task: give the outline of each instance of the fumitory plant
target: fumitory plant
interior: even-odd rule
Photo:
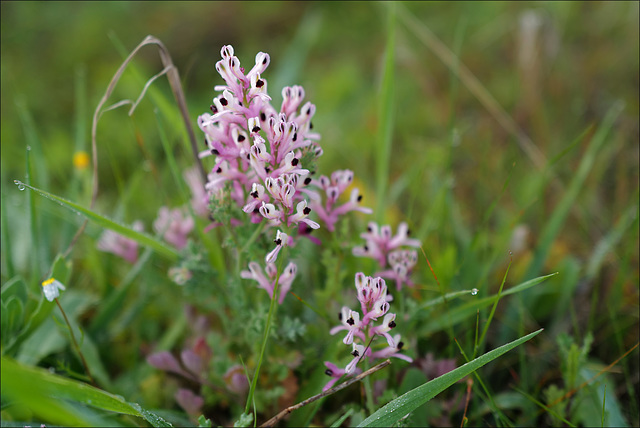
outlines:
[[[222,59],[216,63],[216,69],[226,84],[214,87],[220,93],[213,98],[210,111],[199,116],[197,121],[207,147],[197,155],[201,161],[213,160],[205,181],[193,169],[184,173],[192,193],[191,210],[211,221],[205,230],[222,229],[226,235],[227,265],[237,267],[223,276],[207,267],[196,246],[187,244],[187,237],[195,225],[184,209],[162,207],[153,228],[169,243],[179,249],[187,247],[182,262],[170,270],[170,276],[187,290],[196,282],[214,281],[225,290],[216,303],[193,302],[203,310],[215,308],[209,315],[212,326],[223,325],[223,334],[216,334],[215,342],[210,340],[206,359],[187,347],[181,354],[182,365],[167,350],[149,355],[149,363],[189,381],[198,380],[196,391],[180,388],[174,397],[189,415],[196,416],[197,410],[218,404],[229,393],[245,392],[236,384],[244,379],[253,379],[246,411],[255,397],[261,409],[271,400],[288,394],[280,385],[301,362],[307,326],[292,310],[283,310],[276,319],[279,305],[292,305],[295,301],[284,302],[288,293],[297,289],[298,261],[304,254],[297,251],[305,237],[312,246],[326,246],[313,232],[325,228],[324,240],[337,233],[336,224],[350,211],[370,214],[372,210],[361,205],[362,194],[353,184],[354,172],[342,168],[325,175],[316,170],[316,159],[324,153],[319,143],[320,135],[312,131],[315,106],[305,99],[305,90],[299,86],[282,88],[282,104],[278,109],[272,105],[264,73],[270,62],[269,54],[259,52],[254,65],[247,73],[229,45],[221,49]],[[328,390],[341,376],[358,374],[356,364],[365,356],[372,360],[395,356],[411,362],[411,358],[399,353],[403,346],[399,335],[389,335],[396,326],[396,314],[388,313],[391,297],[381,276],[395,280],[398,292],[403,284],[413,285],[409,277],[417,259],[415,251],[399,250],[401,246],[420,246],[419,241],[408,238],[407,224],[401,223],[397,236],[391,236],[389,227],[370,223],[367,232],[362,234],[368,245],[353,250],[353,255],[373,257],[384,267],[388,261],[391,267],[374,278],[356,273],[356,287],[363,314],[343,308],[341,318],[343,325],[329,331],[348,330],[344,343],[353,346],[353,360],[341,368],[326,361],[331,379],[324,390]],[[287,348],[295,360],[282,368],[270,363],[265,369],[272,385],[259,381],[262,360],[273,361],[278,355],[264,354],[267,341],[279,343],[290,342]],[[100,249],[118,254],[129,260],[135,260],[134,246],[107,233],[100,242]],[[264,298],[249,291],[255,287],[263,289],[271,302],[267,311]],[[376,351],[375,336],[382,336],[387,347]],[[234,382],[223,381],[244,362],[245,369],[236,372]],[[306,284],[298,293],[308,299],[304,289],[317,284]],[[255,334],[265,331],[261,341]],[[255,328],[250,331],[241,331],[248,326]],[[245,352],[252,349],[258,356]],[[319,366],[321,361],[310,362]]]

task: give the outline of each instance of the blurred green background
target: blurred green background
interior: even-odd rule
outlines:
[[[432,32],[442,44],[424,38],[400,16],[396,23],[395,122],[385,220],[393,224],[407,220],[422,243],[440,282],[452,290],[475,287],[496,289],[513,252],[509,284],[559,270],[548,291],[531,295],[526,307],[532,323],[581,336],[588,330],[595,334],[592,356],[607,365],[638,341],[638,252],[639,108],[638,2],[408,2],[404,5],[423,29]],[[223,83],[214,68],[222,44],[232,44],[245,69],[250,69],[258,50],[271,54],[271,65],[264,76],[276,101],[283,85],[301,84],[317,109],[313,128],[321,134],[324,153],[319,166],[326,171],[349,168],[355,172],[367,206],[375,206],[377,117],[388,9],[383,2],[1,2],[1,142],[3,215],[2,280],[7,280],[5,257],[11,258],[18,271],[27,271],[33,252],[25,242],[25,197],[12,182],[25,176],[25,151],[27,144],[47,166],[36,164],[31,183],[88,206],[88,189],[69,189],[75,150],[90,150],[90,125],[94,109],[125,55],[150,33],[164,42],[180,72],[191,118],[208,111],[214,85]],[[153,104],[146,98],[131,119],[123,108],[105,114],[98,129],[101,187],[96,211],[117,217],[128,222],[142,217],[149,225],[160,205],[176,202],[153,115]],[[41,259],[51,261],[54,253],[65,248],[79,219],[43,199],[36,204],[52,218],[42,219],[42,228],[68,227],[68,232],[48,242]],[[617,393],[625,403],[637,397],[639,365],[635,356],[624,369],[628,380],[619,380]],[[146,80],[162,69],[155,49],[147,47],[134,62]],[[110,101],[137,98],[143,84],[128,71]],[[193,164],[179,121],[171,131],[182,168]],[[456,64],[464,65],[487,91],[478,93],[473,78],[456,78]],[[537,161],[521,148],[529,139],[540,153]],[[440,45],[453,51],[454,64],[444,64]],[[161,78],[153,85],[170,99],[168,82]],[[591,143],[605,127],[604,144],[594,150]],[[535,355],[546,355],[555,345],[553,337]],[[10,255],[4,239],[6,226],[12,231]],[[588,158],[583,182],[573,181]],[[422,281],[434,281],[423,264]],[[91,239],[80,243],[80,248],[94,245]],[[88,235],[95,237],[101,231],[89,228]],[[567,289],[570,302],[561,299]],[[508,310],[498,318],[509,319]]]

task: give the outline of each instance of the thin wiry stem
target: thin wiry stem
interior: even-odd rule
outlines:
[[[288,407],[261,425],[261,427],[272,427],[281,419],[292,412],[317,400],[339,391],[385,367],[391,364],[391,361],[388,359],[357,376],[350,379],[341,384],[327,390],[321,393],[311,397],[295,405]]]
[[[114,75],[94,112],[91,133],[92,155],[92,194],[90,208],[94,207],[97,197],[99,187],[98,176],[97,131],[98,123],[103,113],[126,104],[131,104],[132,106],[128,114],[131,115],[153,81],[159,77],[166,74],[168,80],[184,122],[198,169],[205,182],[207,178],[204,168],[198,156],[198,151],[194,132],[191,124],[184,94],[180,81],[178,70],[174,65],[168,50],[160,40],[153,36],[149,35],[134,49],[124,61]],[[108,108],[102,109],[115,88],[126,68],[138,52],[146,45],[156,45],[164,68],[161,72],[152,77],[145,85],[138,99],[134,102],[127,100],[121,101]],[[85,220],[77,231],[64,254],[66,258],[86,227],[89,220]]]
[[[71,325],[64,310],[63,309],[58,299],[56,297],[55,301],[59,308],[69,329],[69,330],[73,345],[81,360],[81,362],[84,367],[86,373],[89,378],[92,385],[97,387],[97,386],[91,374],[90,370],[83,354],[77,342]]]

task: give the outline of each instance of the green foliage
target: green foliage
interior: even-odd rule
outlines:
[[[22,404],[27,406],[36,416],[51,420],[55,423],[66,424],[92,425],[100,420],[99,413],[93,413],[89,416],[80,411],[74,415],[73,407],[66,404],[64,400],[68,400],[106,411],[141,417],[155,427],[167,427],[172,426],[161,418],[148,411],[141,408],[138,404],[126,402],[123,398],[92,387],[80,382],[52,374],[45,370],[21,365],[10,359],[2,358],[2,393],[12,405]]]
[[[382,219],[393,227],[405,220],[424,250],[413,273],[414,288],[390,289],[397,326],[412,364],[399,360],[363,381],[292,412],[279,426],[373,426],[380,423],[397,426],[481,425],[638,426],[638,349],[608,367],[636,345],[638,326],[638,48],[638,3],[429,3],[237,2],[185,4],[143,2],[86,4],[3,2],[2,7],[1,283],[2,425],[126,426],[145,425],[254,426],[285,408],[320,393],[326,382],[324,360],[346,365],[351,358],[340,334],[329,335],[341,306],[357,307],[352,275],[360,271],[370,275],[382,270],[376,262],[351,255],[369,221]],[[277,109],[282,85],[301,84],[318,110],[312,122],[325,154],[316,160],[310,149],[302,149],[300,163],[317,177],[339,169],[352,169],[365,206],[376,209],[373,215],[351,214],[336,225],[336,232],[313,231],[321,246],[304,239],[283,256],[298,263],[298,276],[282,305],[272,305],[266,292],[239,274],[273,247],[275,229],[250,223],[225,190],[209,207],[220,226],[209,230],[209,219],[190,213],[197,224],[186,247],[178,251],[163,241],[160,233],[138,232],[125,225],[140,218],[149,232],[158,208],[189,203],[191,196],[182,173],[195,165],[187,133],[164,76],[154,81],[130,117],[122,108],[104,113],[97,128],[99,195],[91,210],[92,168],[74,167],[73,154],[90,150],[92,112],[119,63],[147,33],[164,41],[179,71],[200,150],[204,150],[195,118],[209,108],[213,86],[222,83],[214,68],[221,44],[232,42],[247,71],[259,50],[271,54],[271,67],[264,73]],[[107,104],[137,99],[149,78],[161,70],[155,50],[146,47],[128,66]],[[146,357],[168,350],[183,367],[182,352],[193,351],[206,361],[196,380],[152,368]],[[140,243],[140,255],[134,265],[96,249],[96,241],[106,228]],[[53,276],[68,287],[58,300],[69,320],[41,294],[41,281]],[[175,394],[183,388],[204,399],[205,405],[193,415],[177,404]],[[91,385],[69,334],[73,333],[98,388]],[[526,345],[525,331],[546,330]],[[459,380],[474,380],[466,410],[467,389]],[[85,219],[91,220],[77,241],[73,236]],[[465,364],[459,353],[480,356]],[[385,341],[376,339],[371,348],[378,351]],[[205,170],[212,168],[212,158],[203,158]],[[496,355],[521,343],[516,352]],[[244,219],[232,228],[231,218]],[[20,191],[14,180],[31,190]]]
[[[434,380],[430,381],[394,400],[381,408],[362,422],[359,426],[391,426],[412,411],[427,402],[453,384],[491,361],[530,339],[539,334],[543,330],[538,330],[515,341],[495,349]]]

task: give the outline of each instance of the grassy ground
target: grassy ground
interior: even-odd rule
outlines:
[[[317,109],[313,127],[323,136],[319,170],[353,169],[366,205],[378,209],[372,217],[395,226],[405,220],[421,241],[433,273],[422,254],[415,274],[418,286],[397,303],[410,315],[412,330],[403,330],[413,359],[456,359],[456,366],[465,363],[454,337],[468,356],[474,353],[477,308],[481,334],[492,306],[475,307],[473,301],[496,294],[508,268],[504,290],[538,276],[559,272],[538,286],[501,299],[479,354],[543,327],[538,337],[482,369],[475,378],[467,415],[470,425],[549,424],[640,425],[638,405],[638,350],[617,361],[639,341],[638,200],[639,196],[638,3],[593,2],[525,3],[407,3],[396,8],[393,85],[383,84],[390,5],[358,2],[240,2],[38,3],[2,2],[2,76],[2,250],[3,313],[5,287],[19,274],[31,288],[48,273],[56,255],[67,247],[82,219],[48,200],[17,189],[12,180],[25,180],[28,153],[31,184],[88,207],[90,200],[90,172],[73,168],[73,153],[90,149],[91,116],[121,60],[149,33],[163,40],[180,72],[192,120],[209,109],[215,86],[222,83],[214,68],[221,45],[232,44],[246,68],[259,50],[271,54],[271,66],[265,74],[275,101],[283,85],[300,84]],[[102,228],[91,223],[71,254],[70,284],[79,291],[72,315],[93,345],[100,387],[152,409],[179,409],[172,398],[179,382],[148,367],[144,356],[161,345],[176,352],[193,335],[175,302],[187,298],[165,275],[170,264],[153,255],[107,322],[101,305],[126,283],[131,266],[94,248]],[[185,200],[170,170],[154,110],[158,109],[180,170],[194,164],[166,79],[159,79],[131,118],[122,108],[105,114],[98,129],[100,191],[94,211],[127,223],[141,218],[149,227],[161,205],[176,206]],[[321,341],[335,342],[325,329],[308,327],[308,335],[272,352],[279,357],[303,358],[302,365],[279,374],[270,373],[292,396],[277,403],[282,391],[264,392],[260,419],[317,392],[321,360],[304,347]],[[352,274],[375,267],[344,252],[335,277],[326,271],[331,262],[301,264],[302,279],[294,285],[307,300],[334,311],[349,303]],[[16,352],[3,344],[3,353],[29,364],[57,368],[61,373],[82,372],[62,326],[50,319]],[[458,425],[462,420],[467,385],[460,382],[414,413],[407,425]],[[326,400],[314,418],[294,417],[289,423],[329,424],[350,411],[346,424],[360,422],[368,411],[355,390]],[[136,99],[146,80],[162,69],[156,53],[149,48],[134,62],[142,77],[127,71],[111,100]],[[427,371],[394,363],[395,376],[378,406],[430,378]],[[234,405],[209,397],[216,404],[203,413],[219,424],[233,422]],[[422,304],[443,294],[475,288],[480,292],[427,311]],[[3,400],[2,421],[30,421],[33,414],[6,407]],[[370,217],[355,214],[346,233],[354,241]],[[394,118],[390,144],[381,139],[381,119]],[[286,315],[313,324],[309,314],[297,308]],[[389,89],[394,104],[385,109],[382,87]],[[262,308],[250,321],[261,327]],[[325,256],[304,248],[316,261]]]

